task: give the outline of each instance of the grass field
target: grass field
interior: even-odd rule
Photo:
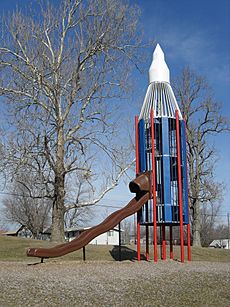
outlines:
[[[19,261],[36,260],[36,258],[28,258],[26,255],[26,250],[30,247],[49,247],[53,246],[50,242],[43,241],[11,237],[0,236],[0,261]],[[195,261],[223,262],[230,262],[230,251],[221,249],[201,248],[192,248],[192,260]],[[118,260],[118,247],[110,246],[103,246],[87,245],[86,248],[86,259],[89,261],[98,261],[96,260],[105,261],[113,261]],[[134,245],[127,246],[122,246],[122,255],[121,253],[122,260],[129,260],[134,261],[137,259],[136,246]],[[82,250],[80,250],[59,258],[62,260],[68,261],[69,260],[82,260]],[[174,259],[179,261],[180,257],[180,249],[178,246],[174,246]],[[150,261],[153,257],[153,248],[154,247],[150,246]],[[144,248],[143,246],[142,255],[142,259],[145,259],[144,254]],[[185,249],[185,260],[187,255],[186,252],[186,246]],[[160,248],[157,253],[160,255]]]

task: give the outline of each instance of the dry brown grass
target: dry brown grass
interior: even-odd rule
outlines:
[[[122,262],[100,261],[92,261],[84,263],[80,261],[63,261],[59,259],[37,265],[29,265],[25,262],[0,262],[0,306],[122,306],[211,306],[229,306],[230,296],[229,290],[230,284],[229,263],[194,262],[184,264],[174,261],[161,261],[157,263],[144,261],[140,263],[127,261]]]
[[[54,245],[49,242],[11,237],[6,237],[0,236],[0,260],[7,261],[25,261],[29,260],[32,262],[36,262],[39,260],[36,258],[27,258],[26,254],[26,250],[30,247],[49,247]],[[230,262],[230,251],[228,250],[208,248],[192,248],[192,260],[195,261],[227,262]],[[86,256],[87,260],[94,261],[100,260],[103,261],[111,261],[118,260],[118,247],[110,246],[103,246],[87,245],[86,248]],[[129,260],[133,261],[137,260],[136,245],[130,245],[128,246],[123,246],[122,249],[122,255],[121,253],[122,260]],[[59,258],[64,261],[82,260],[82,250],[77,251]],[[174,259],[180,261],[180,250],[179,246],[174,246]],[[150,259],[153,259],[153,246],[150,246]],[[143,245],[142,254],[142,259],[145,259],[144,252],[144,247]],[[187,256],[187,250],[185,246],[185,260]],[[167,257],[169,257],[169,251],[167,248]],[[158,252],[160,258],[160,249],[159,247]]]

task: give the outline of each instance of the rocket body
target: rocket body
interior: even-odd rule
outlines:
[[[165,224],[166,225],[178,225],[180,221],[179,207],[182,206],[183,224],[189,224],[188,195],[187,168],[186,153],[186,141],[185,124],[172,89],[170,83],[170,75],[169,70],[164,58],[164,53],[158,44],[153,54],[153,60],[149,72],[149,84],[139,118],[138,125],[138,143],[139,163],[138,168],[140,172],[154,169],[155,185],[153,192],[156,202],[156,215],[157,225]],[[139,213],[141,225],[153,224],[154,215],[153,212],[153,201],[149,200]],[[154,126],[154,139],[152,136],[151,122]],[[153,166],[153,160],[155,165]]]

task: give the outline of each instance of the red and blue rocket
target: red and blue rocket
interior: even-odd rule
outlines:
[[[184,262],[184,226],[187,225],[188,260],[190,260],[190,233],[189,214],[188,191],[187,165],[186,152],[186,129],[185,122],[181,113],[170,83],[170,73],[167,65],[165,61],[164,54],[158,43],[153,54],[153,59],[149,71],[149,85],[144,100],[139,117],[136,117],[136,170],[137,174],[147,171],[152,171],[153,186],[152,189],[152,199],[146,203],[137,215],[137,231],[138,259],[140,256],[140,226],[146,226],[146,257],[148,260],[149,254],[149,226],[153,226],[154,260],[157,261],[157,229],[160,229],[162,250],[162,259],[166,259],[166,230],[168,230],[170,246],[170,258],[173,258],[173,227],[180,227],[181,262]]]

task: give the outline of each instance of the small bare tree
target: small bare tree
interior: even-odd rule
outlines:
[[[123,220],[121,224],[121,228],[123,232],[122,233],[122,238],[123,244],[130,244],[131,227],[131,221],[126,219],[124,220]]]
[[[93,209],[89,206],[81,207],[77,207],[77,206],[71,210],[66,210],[66,213],[64,218],[65,228],[80,227],[82,227],[85,226],[88,222],[89,224],[94,215],[93,214]]]
[[[228,225],[220,224],[216,227],[215,228],[213,234],[213,241],[214,239],[218,240],[223,239],[229,239],[230,241],[229,232]]]
[[[207,247],[214,240],[214,236],[215,230],[217,226],[218,220],[218,214],[220,210],[221,205],[222,204],[217,201],[213,202],[209,202],[208,204],[203,204],[201,207],[201,245]]]
[[[34,175],[30,173],[24,173],[19,176],[19,174],[10,188],[10,195],[3,200],[3,209],[2,209],[5,221],[10,222],[17,223],[28,228],[31,232],[34,238],[38,238],[39,233],[43,232],[45,228],[49,225],[50,221],[50,213],[52,205],[51,199],[46,198],[45,200],[42,196],[42,191],[37,190],[41,188],[36,186],[36,180],[37,174]]]
[[[201,205],[209,203],[219,199],[223,190],[222,184],[216,182],[215,177],[214,168],[216,164],[215,149],[211,141],[211,137],[219,134],[225,131],[229,131],[229,123],[225,117],[221,115],[221,108],[220,104],[214,101],[212,92],[204,78],[197,75],[188,68],[185,68],[180,76],[176,81],[174,85],[175,93],[186,121],[187,145],[188,154],[189,186],[190,207],[191,211],[193,243],[194,246],[201,246]]]
[[[5,141],[5,158],[1,165],[12,176],[29,163],[39,172],[44,172],[44,184],[48,185],[46,197],[52,197],[52,241],[64,241],[64,216],[67,210],[95,204],[111,189],[117,185],[119,179],[132,163],[127,157],[128,152],[125,148],[124,134],[120,134],[123,139],[122,144],[118,140],[120,124],[119,120],[122,107],[121,98],[127,91],[130,68],[140,43],[136,30],[139,12],[137,7],[131,6],[121,0],[62,0],[59,6],[52,6],[51,2],[45,0],[38,11],[17,11],[3,20],[0,51],[0,95],[4,97],[9,115],[11,137]],[[66,201],[66,185],[77,191],[71,202]],[[77,177],[80,184],[77,188],[72,183]]]

